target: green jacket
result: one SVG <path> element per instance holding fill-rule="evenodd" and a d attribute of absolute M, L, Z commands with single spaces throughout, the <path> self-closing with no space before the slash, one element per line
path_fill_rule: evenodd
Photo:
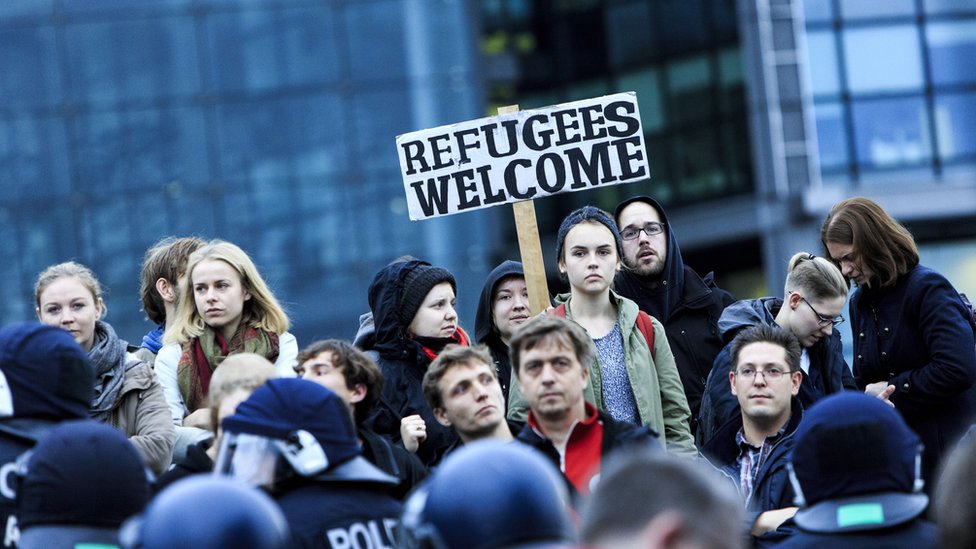
<path fill-rule="evenodd" d="M 658 440 L 672 453 L 694 456 L 698 453 L 689 427 L 690 411 L 663 325 L 656 319 L 652 317 L 655 335 L 653 359 L 649 351 L 647 343 L 636 326 L 638 307 L 634 301 L 620 296 L 611 290 L 610 297 L 615 302 L 618 312 L 618 320 L 623 338 L 627 372 L 634 394 L 640 418 L 643 424 L 652 428 L 660 434 Z M 585 399 L 604 411 L 601 372 L 598 355 L 594 349 L 596 359 L 590 368 L 589 383 L 584 392 Z M 510 389 L 508 414 L 510 418 L 524 421 L 527 414 L 528 404 L 517 383 L 513 383 Z M 566 318 L 572 320 L 571 301 L 570 294 L 562 294 L 556 297 L 556 303 L 566 303 Z M 513 365 L 513 379 L 516 371 L 517 365 Z"/>

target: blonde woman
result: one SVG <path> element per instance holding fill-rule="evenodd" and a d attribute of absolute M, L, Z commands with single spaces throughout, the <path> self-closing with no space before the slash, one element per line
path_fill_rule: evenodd
<path fill-rule="evenodd" d="M 287 331 L 290 325 L 288 318 L 260 275 L 252 260 L 241 248 L 229 242 L 213 240 L 190 255 L 175 319 L 164 334 L 164 345 L 157 357 L 155 367 L 164 390 L 174 423 L 180 426 L 214 430 L 207 400 L 212 373 L 227 356 L 244 352 L 257 354 L 273 362 L 279 376 L 295 376 L 293 368 L 297 363 L 298 346 L 295 337 Z"/>
<path fill-rule="evenodd" d="M 87 353 L 95 371 L 95 384 L 90 410 L 93 419 L 106 423 L 123 431 L 139 452 L 148 467 L 158 474 L 169 466 L 176 433 L 170 423 L 162 388 L 148 365 L 128 351 L 128 344 L 117 336 L 111 325 L 101 320 L 108 312 L 103 300 L 101 285 L 90 269 L 76 262 L 66 262 L 48 267 L 39 275 L 35 285 L 36 314 L 41 323 L 66 329 Z"/>

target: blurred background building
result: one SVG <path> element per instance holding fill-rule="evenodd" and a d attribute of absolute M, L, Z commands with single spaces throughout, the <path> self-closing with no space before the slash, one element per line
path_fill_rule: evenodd
<path fill-rule="evenodd" d="M 387 261 L 408 253 L 448 267 L 458 276 L 461 320 L 469 329 L 484 276 L 499 260 L 518 257 L 510 206 L 419 222 L 408 221 L 393 139 L 401 133 L 494 114 L 499 105 L 518 104 L 525 109 L 631 90 L 637 92 L 652 171 L 651 181 L 536 200 L 546 259 L 554 265 L 552 240 L 561 217 L 588 202 L 610 209 L 622 198 L 651 193 L 666 206 L 687 262 L 742 298 L 781 293 L 787 259 L 797 250 L 820 252 L 816 229 L 831 204 L 847 196 L 867 194 L 911 227 L 922 247 L 923 262 L 944 272 L 962 291 L 976 292 L 976 0 L 365 0 L 3 0 L 0 14 L 0 324 L 33 317 L 33 277 L 47 265 L 73 258 L 92 267 L 109 289 L 110 320 L 123 337 L 135 342 L 148 330 L 137 296 L 139 263 L 146 248 L 168 234 L 230 239 L 248 251 L 291 314 L 300 343 L 324 336 L 353 337 L 372 274 Z"/>

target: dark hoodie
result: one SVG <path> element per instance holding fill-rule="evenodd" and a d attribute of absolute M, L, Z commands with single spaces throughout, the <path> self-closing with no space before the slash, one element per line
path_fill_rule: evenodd
<path fill-rule="evenodd" d="M 776 326 L 775 318 L 783 304 L 783 299 L 772 297 L 756 299 L 739 301 L 726 308 L 719 321 L 719 326 L 723 339 L 727 344 L 717 356 L 707 381 L 699 418 L 699 432 L 696 441 L 700 446 L 709 440 L 720 426 L 739 414 L 738 398 L 731 394 L 728 378 L 731 367 L 731 340 L 744 328 L 761 325 Z M 844 359 L 840 333 L 834 329 L 831 336 L 822 339 L 806 350 L 810 359 L 809 372 L 804 374 L 797 399 L 805 409 L 824 396 L 844 390 L 858 390 L 852 374 Z"/>
<path fill-rule="evenodd" d="M 627 269 L 621 269 L 614 280 L 614 288 L 619 294 L 636 302 L 641 310 L 659 320 L 664 326 L 693 418 L 691 428 L 693 435 L 697 429 L 695 420 L 698 416 L 705 382 L 715 357 L 723 346 L 717 324 L 724 308 L 735 301 L 731 294 L 715 286 L 713 273 L 709 273 L 703 278 L 683 263 L 680 249 L 665 212 L 658 202 L 648 196 L 637 196 L 620 203 L 613 213 L 619 227 L 621 210 L 635 202 L 645 202 L 656 209 L 664 225 L 667 242 L 667 256 L 664 270 L 655 288 L 649 287 L 636 275 Z"/>
<path fill-rule="evenodd" d="M 445 449 L 454 443 L 458 437 L 452 428 L 441 425 L 434 416 L 423 395 L 422 384 L 423 377 L 431 361 L 420 344 L 408 337 L 407 325 L 399 318 L 404 291 L 404 280 L 407 274 L 419 265 L 430 265 L 424 261 L 411 260 L 391 263 L 379 271 L 374 278 L 368 290 L 368 300 L 372 312 L 373 328 L 372 338 L 364 337 L 362 341 L 372 343 L 363 350 L 375 352 L 374 359 L 382 371 L 384 380 L 382 392 L 374 413 L 366 422 L 366 427 L 379 434 L 390 437 L 394 442 L 400 442 L 400 418 L 415 414 L 421 415 L 426 423 L 427 438 L 418 448 L 417 455 L 426 466 L 432 467 L 438 462 Z"/>
<path fill-rule="evenodd" d="M 516 261 L 506 260 L 490 272 L 482 290 L 477 309 L 475 323 L 475 338 L 477 342 L 488 346 L 494 360 L 499 382 L 501 386 L 507 407 L 512 371 L 508 346 L 502 341 L 493 321 L 493 296 L 498 285 L 507 277 L 518 276 L 524 278 L 524 273 L 522 264 Z"/>

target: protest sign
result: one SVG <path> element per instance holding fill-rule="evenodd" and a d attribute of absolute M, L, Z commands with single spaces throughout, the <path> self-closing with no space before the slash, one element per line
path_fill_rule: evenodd
<path fill-rule="evenodd" d="M 396 140 L 410 219 L 420 220 L 551 195 L 638 181 L 650 176 L 643 134 L 635 92 L 626 92 L 539 109 L 520 111 L 399 135 Z"/>

